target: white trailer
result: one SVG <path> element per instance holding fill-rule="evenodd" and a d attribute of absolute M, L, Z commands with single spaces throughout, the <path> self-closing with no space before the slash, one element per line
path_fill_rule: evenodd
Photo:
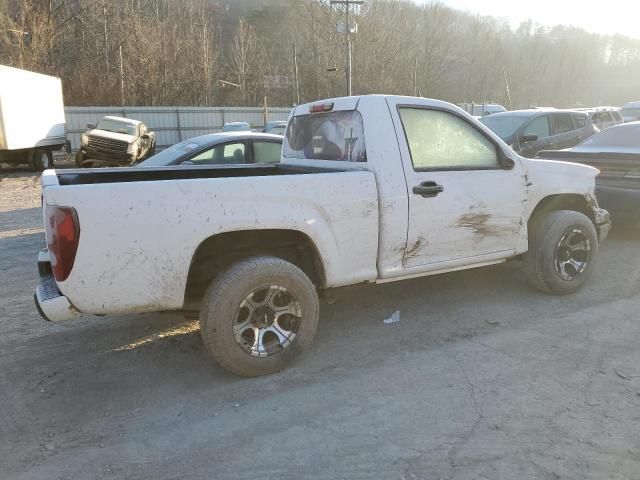
<path fill-rule="evenodd" d="M 59 150 L 67 145 L 65 117 L 61 80 L 55 77 L 0 65 L 0 162 L 13 164 L 28 163 L 35 171 L 53 167 L 53 151 Z"/>

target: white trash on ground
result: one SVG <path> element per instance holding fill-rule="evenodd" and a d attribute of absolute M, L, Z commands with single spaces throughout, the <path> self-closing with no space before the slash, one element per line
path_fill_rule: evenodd
<path fill-rule="evenodd" d="M 396 323 L 400 321 L 400 311 L 396 311 L 388 318 L 383 320 L 384 325 L 385 324 L 389 324 Z"/>

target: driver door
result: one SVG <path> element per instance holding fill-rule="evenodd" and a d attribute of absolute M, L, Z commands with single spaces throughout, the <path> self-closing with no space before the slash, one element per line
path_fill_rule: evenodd
<path fill-rule="evenodd" d="M 491 262 L 512 256 L 521 241 L 526 241 L 526 222 L 522 222 L 526 193 L 523 172 L 517 159 L 507 159 L 500 146 L 478 126 L 466 117 L 445 109 L 431 106 L 429 100 L 424 100 L 425 106 L 415 105 L 416 100 L 412 99 L 412 105 L 402 105 L 402 99 L 388 99 L 396 126 L 408 189 L 409 217 L 406 248 L 403 261 L 405 273 L 410 274 L 412 268 L 416 271 L 431 271 Z"/>

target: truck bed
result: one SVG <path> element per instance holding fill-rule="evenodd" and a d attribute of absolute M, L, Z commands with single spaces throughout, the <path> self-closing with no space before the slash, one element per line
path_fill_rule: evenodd
<path fill-rule="evenodd" d="M 59 289 L 79 312 L 103 314 L 183 309 L 190 266 L 200 246 L 209 239 L 228 232 L 251 231 L 258 235 L 276 231 L 293 231 L 305 236 L 324 260 L 323 270 L 327 287 L 373 280 L 377 277 L 376 263 L 378 248 L 378 196 L 375 175 L 371 171 L 277 164 L 234 166 L 48 170 L 42 176 L 44 206 L 53 205 L 75 208 L 79 225 L 79 241 L 73 268 L 67 279 L 56 284 Z"/>
<path fill-rule="evenodd" d="M 190 179 L 275 176 L 339 172 L 344 170 L 332 168 L 304 167 L 284 164 L 265 164 L 263 165 L 247 165 L 191 166 L 149 167 L 119 168 L 85 169 L 56 170 L 59 185 L 80 185 L 133 182 Z"/>

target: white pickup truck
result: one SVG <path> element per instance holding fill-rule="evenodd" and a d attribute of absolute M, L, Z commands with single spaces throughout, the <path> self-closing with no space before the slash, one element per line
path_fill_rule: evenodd
<path fill-rule="evenodd" d="M 247 376 L 266 374 L 285 368 L 313 339 L 319 318 L 318 290 L 365 282 L 381 283 L 522 259 L 531 285 L 554 295 L 575 292 L 591 274 L 598 248 L 610 229 L 609 214 L 598 206 L 594 194 L 594 180 L 599 170 L 584 165 L 521 158 L 481 123 L 459 108 L 444 102 L 420 98 L 375 95 L 334 99 L 296 107 L 291 114 L 284 143 L 282 164 L 255 166 L 168 167 L 143 169 L 49 170 L 42 175 L 43 203 L 48 248 L 40 253 L 38 264 L 42 280 L 34 295 L 41 316 L 55 322 L 86 314 L 104 315 L 175 310 L 198 310 L 203 341 L 213 358 L 230 371 Z"/>

